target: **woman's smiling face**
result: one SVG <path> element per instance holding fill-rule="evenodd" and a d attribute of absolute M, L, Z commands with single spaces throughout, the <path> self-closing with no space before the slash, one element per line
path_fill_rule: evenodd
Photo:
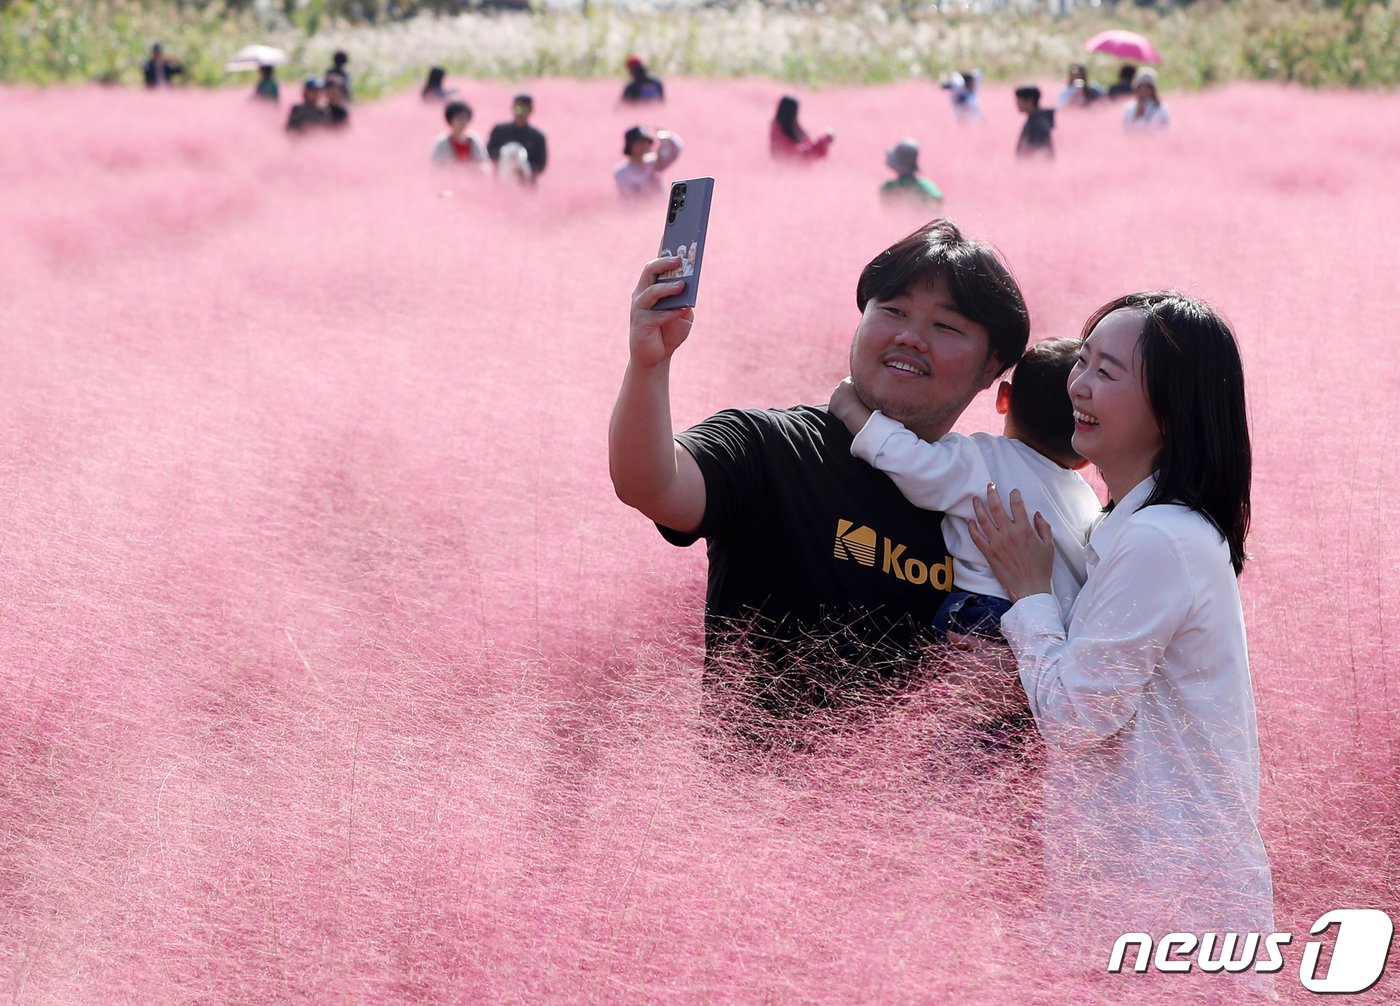
<path fill-rule="evenodd" d="M 1153 472 L 1165 440 L 1148 398 L 1139 345 L 1146 316 L 1142 310 L 1124 308 L 1105 315 L 1085 339 L 1069 378 L 1068 389 L 1075 416 L 1075 430 L 1071 442 L 1076 452 L 1099 467 L 1114 499 L 1118 499 Z"/>

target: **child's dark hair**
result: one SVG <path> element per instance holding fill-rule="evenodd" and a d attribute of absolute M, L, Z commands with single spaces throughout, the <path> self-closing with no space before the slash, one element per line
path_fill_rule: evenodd
<path fill-rule="evenodd" d="M 1014 96 L 1018 99 L 1030 99 L 1033 103 L 1038 104 L 1041 98 L 1041 91 L 1039 87 L 1034 85 L 1021 85 L 1016 88 Z"/>
<path fill-rule="evenodd" d="M 1164 444 L 1156 460 L 1156 486 L 1143 506 L 1178 502 L 1203 515 L 1215 525 L 1227 543 L 1233 568 L 1238 576 L 1246 558 L 1245 541 L 1249 528 L 1252 454 L 1245 401 L 1242 363 L 1236 339 L 1228 324 L 1207 304 L 1173 291 L 1154 291 L 1125 295 L 1101 307 L 1085 324 L 1085 337 L 1109 313 L 1125 308 L 1146 314 L 1138 348 L 1148 399 L 1163 434 Z"/>
<path fill-rule="evenodd" d="M 1083 460 L 1072 447 L 1071 441 L 1074 431 L 1073 409 L 1067 389 L 1068 379 L 1081 348 L 1081 339 L 1058 338 L 1040 341 L 1032 345 L 1021 358 L 1011 375 L 1010 416 L 1014 423 L 1017 436 L 1038 452 L 1062 464 L 1076 465 Z"/>
<path fill-rule="evenodd" d="M 451 126 L 453 119 L 460 115 L 465 114 L 470 120 L 473 116 L 473 111 L 469 104 L 463 101 L 455 100 L 447 104 L 444 111 L 445 121 Z"/>

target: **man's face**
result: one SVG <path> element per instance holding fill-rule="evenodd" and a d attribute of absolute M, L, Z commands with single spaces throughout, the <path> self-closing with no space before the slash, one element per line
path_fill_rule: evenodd
<path fill-rule="evenodd" d="M 532 105 L 522 102 L 518 102 L 513 105 L 513 111 L 514 121 L 519 125 L 526 125 L 532 111 Z"/>
<path fill-rule="evenodd" d="M 851 346 L 850 371 L 855 390 L 865 404 L 897 420 L 924 439 L 932 441 L 945 435 L 977 393 L 989 387 L 1003 366 L 990 352 L 986 327 L 963 316 L 956 309 L 941 278 L 932 286 L 918 286 L 887 301 L 869 300 Z"/>

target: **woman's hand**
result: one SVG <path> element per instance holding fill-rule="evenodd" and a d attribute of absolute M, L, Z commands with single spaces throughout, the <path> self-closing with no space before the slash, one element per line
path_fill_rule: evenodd
<path fill-rule="evenodd" d="M 968 523 L 971 537 L 1013 602 L 1034 594 L 1051 592 L 1054 546 L 1050 525 L 1039 512 L 1028 516 L 1020 490 L 1013 490 L 1010 496 L 1010 512 L 1004 507 L 995 485 L 989 484 L 986 502 L 974 498 L 973 505 L 976 518 Z"/>
<path fill-rule="evenodd" d="M 655 304 L 663 298 L 681 293 L 686 288 L 683 280 L 661 278 L 681 265 L 681 258 L 670 256 L 651 260 L 645 265 L 631 302 L 629 337 L 630 360 L 634 367 L 649 369 L 666 362 L 688 336 L 693 323 L 694 313 L 693 308 L 654 309 Z"/>

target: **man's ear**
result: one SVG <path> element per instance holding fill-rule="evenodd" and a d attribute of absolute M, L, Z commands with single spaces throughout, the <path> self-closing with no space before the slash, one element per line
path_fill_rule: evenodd
<path fill-rule="evenodd" d="M 980 388 L 985 389 L 990 388 L 999 376 L 1006 368 L 998 355 L 994 352 L 989 351 L 984 365 L 983 378 Z"/>
<path fill-rule="evenodd" d="M 1011 403 L 1012 386 L 1009 381 L 1003 380 L 998 387 L 996 395 L 996 410 L 998 414 L 1004 416 L 1009 414 Z"/>

